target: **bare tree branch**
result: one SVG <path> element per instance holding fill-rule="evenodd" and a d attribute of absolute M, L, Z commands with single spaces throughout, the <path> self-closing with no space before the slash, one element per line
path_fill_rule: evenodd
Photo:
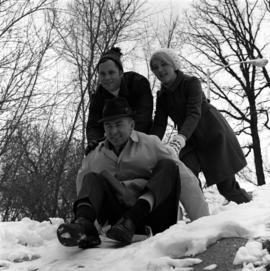
<path fill-rule="evenodd" d="M 263 58 L 263 51 L 267 46 L 261 45 L 260 36 L 263 35 L 262 30 L 262 25 L 266 15 L 266 11 L 259 11 L 259 1 L 251 1 L 247 0 L 243 1 L 224 0 L 223 2 L 217 1 L 202 0 L 199 4 L 194 4 L 192 9 L 187 17 L 189 24 L 186 31 L 186 38 L 193 51 L 197 53 L 198 58 L 198 62 L 203 60 L 209 67 L 211 63 L 214 70 L 218 69 L 226 71 L 229 76 L 225 83 L 229 86 L 225 88 L 220 87 L 219 76 L 212 73 L 210 78 L 211 84 L 211 91 L 213 100 L 218 99 L 224 100 L 231 110 L 221 110 L 228 116 L 242 124 L 242 126 L 238 125 L 237 133 L 250 134 L 253 142 L 252 146 L 254 155 L 254 162 L 256 169 L 258 183 L 263 185 L 264 181 L 263 165 L 259 133 L 260 127 L 268 127 L 269 113 L 270 104 L 269 101 L 269 88 L 270 84 L 268 72 L 265 68 L 258 68 L 247 63 L 242 63 L 250 59 Z M 205 78 L 205 74 L 194 62 L 192 67 Z M 230 65 L 234 63 L 240 63 L 237 65 Z M 250 132 L 246 131 L 249 127 Z"/>

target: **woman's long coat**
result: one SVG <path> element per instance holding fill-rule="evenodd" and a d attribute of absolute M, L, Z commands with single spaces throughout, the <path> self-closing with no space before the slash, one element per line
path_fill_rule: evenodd
<path fill-rule="evenodd" d="M 191 151 L 195 151 L 200 163 L 200 167 L 205 176 L 208 185 L 218 183 L 233 175 L 243 168 L 247 164 L 244 155 L 237 139 L 233 131 L 225 119 L 215 107 L 208 103 L 202 90 L 201 85 L 198 79 L 184 74 L 178 70 L 177 78 L 173 85 L 168 89 L 163 85 L 157 96 L 156 108 L 152 133 L 158 136 L 162 139 L 164 135 L 169 117 L 173 120 L 178 129 L 178 133 L 183 135 L 187 138 L 186 145 L 180 153 L 180 159 Z"/>

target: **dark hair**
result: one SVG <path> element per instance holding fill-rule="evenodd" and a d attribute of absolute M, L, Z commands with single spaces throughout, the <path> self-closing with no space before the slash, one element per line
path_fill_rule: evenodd
<path fill-rule="evenodd" d="M 102 62 L 103 63 L 108 60 L 112 60 L 122 72 L 123 70 L 123 66 L 121 60 L 122 52 L 121 54 L 121 49 L 118 47 L 113 47 L 104 53 L 102 55 L 98 63 L 97 67 L 99 68 L 99 66 Z"/>

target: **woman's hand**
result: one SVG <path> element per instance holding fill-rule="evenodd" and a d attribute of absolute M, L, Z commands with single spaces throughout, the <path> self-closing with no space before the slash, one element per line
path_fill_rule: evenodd
<path fill-rule="evenodd" d="M 178 134 L 174 135 L 172 139 L 169 143 L 169 146 L 174 149 L 174 150 L 177 155 L 178 158 L 180 152 L 182 148 L 184 148 L 186 144 L 186 140 L 185 136 L 184 136 L 181 134 Z"/>
<path fill-rule="evenodd" d="M 167 150 L 170 154 L 172 158 L 172 159 L 177 160 L 179 160 L 179 154 L 178 150 L 177 150 L 170 145 L 171 144 L 166 144 L 165 146 Z"/>

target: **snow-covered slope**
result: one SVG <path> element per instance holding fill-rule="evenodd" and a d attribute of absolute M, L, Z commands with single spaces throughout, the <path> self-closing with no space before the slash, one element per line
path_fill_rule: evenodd
<path fill-rule="evenodd" d="M 64 247 L 59 244 L 56 237 L 56 228 L 63 221 L 59 218 L 53 218 L 49 221 L 39 222 L 25 218 L 18 222 L 0 222 L 0 270 L 43 271 L 60 271 L 89 270 L 116 271 L 168 270 L 172 267 L 177 267 L 181 270 L 192 270 L 184 268 L 200 261 L 196 259 L 189 261 L 178 258 L 185 256 L 192 256 L 207 249 L 210 244 L 223 237 L 248 237 L 251 241 L 244 247 L 240 248 L 235 259 L 235 263 L 254 262 L 265 264 L 270 263 L 270 258 L 259 242 L 254 241 L 258 236 L 270 240 L 270 185 L 264 185 L 253 192 L 254 199 L 250 203 L 238 205 L 234 203 L 223 205 L 224 199 L 216 193 L 214 189 L 208 189 L 205 194 L 210 206 L 212 215 L 190 223 L 181 221 L 166 231 L 144 241 L 121 248 L 98 248 L 85 250 Z M 254 268 L 252 264 L 242 270 L 264 270 Z"/>

